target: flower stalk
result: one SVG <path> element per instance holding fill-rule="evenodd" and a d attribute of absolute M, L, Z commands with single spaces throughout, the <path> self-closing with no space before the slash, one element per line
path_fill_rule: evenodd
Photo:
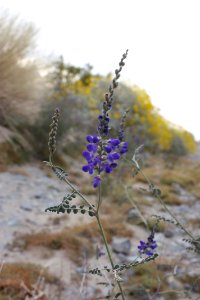
<path fill-rule="evenodd" d="M 97 213 L 96 217 L 100 232 L 102 238 L 106 249 L 106 251 L 108 255 L 109 260 L 112 267 L 112 269 L 113 271 L 115 267 L 112 257 L 108 244 L 105 234 L 101 221 L 99 215 L 99 213 Z M 118 286 L 123 300 L 125 300 L 125 298 L 123 290 L 120 282 L 117 279 L 117 284 Z"/>

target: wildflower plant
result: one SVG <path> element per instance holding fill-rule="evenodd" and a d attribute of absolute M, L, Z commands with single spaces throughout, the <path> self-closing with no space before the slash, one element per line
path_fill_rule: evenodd
<path fill-rule="evenodd" d="M 82 170 L 89 173 L 90 175 L 94 174 L 93 181 L 93 187 L 96 188 L 101 185 L 102 177 L 102 173 L 111 173 L 117 166 L 120 159 L 128 150 L 128 143 L 124 141 L 124 126 L 126 114 L 123 115 L 120 125 L 119 131 L 117 137 L 113 137 L 109 136 L 110 126 L 109 128 L 110 118 L 110 113 L 112 109 L 113 103 L 114 90 L 117 88 L 118 84 L 117 80 L 119 79 L 122 68 L 125 64 L 124 60 L 126 59 L 128 53 L 128 49 L 123 55 L 121 60 L 119 64 L 119 69 L 115 69 L 115 76 L 109 88 L 109 92 L 105 94 L 105 99 L 103 105 L 102 113 L 98 117 L 97 135 L 89 135 L 86 137 L 87 145 L 87 150 L 83 151 L 82 155 L 86 159 L 87 163 L 82 167 Z"/>
<path fill-rule="evenodd" d="M 101 219 L 100 209 L 103 203 L 101 188 L 107 176 L 114 172 L 121 160 L 125 156 L 128 151 L 128 144 L 125 138 L 125 122 L 128 111 L 125 111 L 119 124 L 118 133 L 114 136 L 110 134 L 110 115 L 114 102 L 114 93 L 117 87 L 121 72 L 128 54 L 128 50 L 123 54 L 118 67 L 115 71 L 115 75 L 104 98 L 102 110 L 98 117 L 96 131 L 87 135 L 86 140 L 87 144 L 85 150 L 81 153 L 85 161 L 82 167 L 82 171 L 91 174 L 93 187 L 97 192 L 97 199 L 95 204 L 91 203 L 81 192 L 78 188 L 71 183 L 69 174 L 59 166 L 54 165 L 53 158 L 56 148 L 56 137 L 60 112 L 57 108 L 52 119 L 51 129 L 49 135 L 49 161 L 45 163 L 51 168 L 58 178 L 66 183 L 68 187 L 68 192 L 63 198 L 60 204 L 46 209 L 48 211 L 59 213 L 88 214 L 88 216 L 96 219 L 110 264 L 101 268 L 96 268 L 88 270 L 88 274 L 103 276 L 103 272 L 109 272 L 112 276 L 114 284 L 118 289 L 113 295 L 108 295 L 106 299 L 121 299 L 125 300 L 125 293 L 122 286 L 123 280 L 123 271 L 144 263 L 154 260 L 158 255 L 156 251 L 158 247 L 156 241 L 155 232 L 159 222 L 162 221 L 162 217 L 157 216 L 154 228 L 151 231 L 146 241 L 142 240 L 138 243 L 138 249 L 134 250 L 138 253 L 137 258 L 131 262 L 121 265 L 115 264 L 110 248 L 107 241 Z M 143 146 L 139 146 L 133 155 L 131 168 L 134 176 L 141 172 L 148 184 L 149 190 L 161 203 L 166 211 L 171 215 L 174 224 L 180 227 L 190 238 L 186 241 L 196 248 L 200 241 L 194 237 L 177 219 L 165 205 L 161 197 L 161 191 L 153 185 L 143 172 L 140 163 L 140 151 Z M 82 199 L 83 204 L 79 205 L 75 202 L 77 197 Z"/>

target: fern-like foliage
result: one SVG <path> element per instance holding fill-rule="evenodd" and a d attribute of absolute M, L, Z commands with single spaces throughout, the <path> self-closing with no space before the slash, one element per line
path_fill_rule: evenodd
<path fill-rule="evenodd" d="M 190 244 L 191 246 L 186 248 L 187 250 L 195 252 L 199 254 L 200 254 L 200 238 L 199 236 L 196 240 L 188 239 L 184 239 L 182 240 Z"/>
<path fill-rule="evenodd" d="M 128 264 L 126 264 L 118 265 L 118 264 L 114 266 L 114 269 L 110 269 L 108 266 L 104 266 L 104 268 L 102 269 L 97 268 L 89 270 L 89 273 L 94 275 L 103 276 L 102 271 L 113 272 L 115 271 L 116 273 L 121 272 L 125 270 L 129 269 L 138 265 L 140 265 L 156 259 L 157 256 L 158 258 L 158 254 L 156 253 L 152 254 L 154 255 L 138 260 L 136 260 Z"/>
<path fill-rule="evenodd" d="M 46 209 L 45 208 L 45 212 L 49 211 L 52 212 L 56 212 L 57 214 L 62 213 L 66 213 L 70 214 L 71 213 L 75 214 L 79 213 L 83 214 L 88 213 L 88 215 L 92 217 L 93 216 L 95 215 L 94 210 L 93 211 L 94 206 L 77 205 L 75 204 L 71 205 L 72 200 L 76 198 L 76 191 L 71 192 L 73 193 L 68 193 L 63 199 L 61 203 L 59 205 L 50 207 Z"/>

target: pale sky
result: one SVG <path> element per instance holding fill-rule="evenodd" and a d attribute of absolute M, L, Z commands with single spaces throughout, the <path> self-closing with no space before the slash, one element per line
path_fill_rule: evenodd
<path fill-rule="evenodd" d="M 153 104 L 160 109 L 160 113 L 170 121 L 183 127 L 194 134 L 196 139 L 200 139 L 200 29 L 200 0 L 55 0 L 0 0 L 0 9 L 8 8 L 11 14 L 18 13 L 23 20 L 32 21 L 39 30 L 38 39 L 38 49 L 42 55 L 64 55 L 65 61 L 78 66 L 83 66 L 88 62 L 94 67 L 94 71 L 103 74 L 114 71 L 123 52 L 128 48 L 129 52 L 126 65 L 123 71 L 121 80 L 126 80 L 145 89 L 150 96 Z"/>

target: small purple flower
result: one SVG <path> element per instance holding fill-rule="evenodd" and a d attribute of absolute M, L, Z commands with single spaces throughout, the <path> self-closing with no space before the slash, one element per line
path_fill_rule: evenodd
<path fill-rule="evenodd" d="M 112 168 L 111 165 L 108 164 L 105 168 L 105 172 L 107 173 L 111 173 L 112 172 Z"/>
<path fill-rule="evenodd" d="M 87 151 L 83 151 L 82 154 L 84 158 L 88 161 L 92 160 L 91 159 L 91 156 L 89 152 Z"/>
<path fill-rule="evenodd" d="M 116 152 L 115 152 L 108 154 L 108 161 L 109 159 L 112 163 L 114 160 L 118 160 L 120 158 L 120 154 Z"/>
<path fill-rule="evenodd" d="M 101 182 L 101 179 L 99 175 L 98 175 L 94 177 L 93 180 L 93 187 L 95 188 L 99 186 L 100 186 Z"/>
<path fill-rule="evenodd" d="M 88 172 L 89 170 L 89 165 L 84 165 L 82 168 L 82 169 L 84 172 Z"/>
<path fill-rule="evenodd" d="M 99 141 L 99 137 L 90 135 L 86 136 L 86 138 L 87 142 L 92 143 L 97 143 Z"/>
<path fill-rule="evenodd" d="M 111 139 L 111 141 L 110 142 L 112 146 L 118 146 L 120 143 L 119 139 Z"/>
<path fill-rule="evenodd" d="M 112 147 L 110 145 L 106 145 L 108 146 L 105 146 L 105 150 L 108 154 L 109 153 L 112 151 Z"/>
<path fill-rule="evenodd" d="M 88 144 L 87 146 L 87 150 L 90 152 L 94 152 L 94 154 L 97 150 L 97 148 L 95 144 Z"/>
<path fill-rule="evenodd" d="M 140 255 L 145 254 L 149 256 L 152 256 L 154 252 L 154 249 L 158 247 L 157 246 L 155 239 L 154 241 L 154 232 L 152 232 L 148 238 L 148 241 L 146 242 L 142 241 L 141 239 L 140 244 L 138 247 Z"/>
<path fill-rule="evenodd" d="M 126 142 L 122 142 L 120 145 L 120 154 L 124 154 L 124 153 L 128 152 L 128 143 Z"/>
<path fill-rule="evenodd" d="M 93 143 L 98 143 L 100 138 L 97 136 L 93 136 Z"/>
<path fill-rule="evenodd" d="M 93 136 L 89 135 L 87 137 L 86 135 L 86 140 L 90 143 L 94 142 L 93 141 Z"/>
<path fill-rule="evenodd" d="M 117 163 L 112 163 L 111 162 L 110 167 L 114 169 L 115 168 L 117 167 Z"/>

